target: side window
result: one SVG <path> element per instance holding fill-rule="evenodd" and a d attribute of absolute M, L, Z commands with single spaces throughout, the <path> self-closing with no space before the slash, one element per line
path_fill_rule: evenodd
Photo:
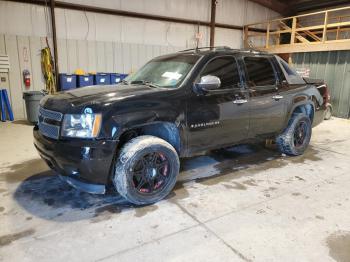
<path fill-rule="evenodd" d="M 239 71 L 238 71 L 236 59 L 234 57 L 227 56 L 223 57 L 216 58 L 209 62 L 204 69 L 201 74 L 200 77 L 207 75 L 217 76 L 221 81 L 221 85 L 220 89 L 237 88 L 239 83 L 240 83 Z"/>
<path fill-rule="evenodd" d="M 248 80 L 249 80 L 249 85 L 252 86 L 268 86 L 275 85 L 276 81 L 275 74 L 272 65 L 269 60 L 269 59 L 262 57 L 245 57 L 244 60 L 246 68 Z"/>

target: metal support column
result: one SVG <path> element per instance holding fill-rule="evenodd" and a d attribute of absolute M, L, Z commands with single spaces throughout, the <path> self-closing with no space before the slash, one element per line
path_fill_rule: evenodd
<path fill-rule="evenodd" d="M 58 64 L 58 60 L 57 41 L 56 30 L 55 11 L 55 0 L 50 0 L 51 21 L 52 35 L 53 42 L 54 56 L 54 62 L 56 89 L 57 91 L 58 85 L 58 77 L 59 71 Z"/>
<path fill-rule="evenodd" d="M 210 29 L 210 47 L 213 47 L 215 43 L 215 28 L 216 12 L 216 8 L 217 0 L 211 0 L 211 12 Z"/>

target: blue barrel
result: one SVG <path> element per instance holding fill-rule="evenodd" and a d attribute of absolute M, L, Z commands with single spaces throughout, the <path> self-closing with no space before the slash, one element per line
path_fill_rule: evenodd
<path fill-rule="evenodd" d="M 75 89 L 77 86 L 77 79 L 76 75 L 72 74 L 59 74 L 60 88 L 60 90 L 64 91 L 65 90 Z"/>
<path fill-rule="evenodd" d="M 94 79 L 93 75 L 78 75 L 77 84 L 78 87 L 90 86 L 94 84 Z"/>
<path fill-rule="evenodd" d="M 97 85 L 110 85 L 110 74 L 106 73 L 97 73 L 94 78 L 94 84 Z"/>

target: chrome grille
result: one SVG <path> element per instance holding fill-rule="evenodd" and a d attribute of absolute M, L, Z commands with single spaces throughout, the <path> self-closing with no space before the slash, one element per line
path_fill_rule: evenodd
<path fill-rule="evenodd" d="M 39 109 L 39 115 L 43 117 L 44 118 L 52 119 L 53 120 L 57 121 L 61 121 L 63 117 L 63 114 L 59 112 L 48 110 L 41 107 Z"/>
<path fill-rule="evenodd" d="M 59 130 L 60 130 L 59 126 L 51 125 L 43 122 L 39 122 L 38 124 L 40 132 L 45 136 L 56 139 L 60 138 L 59 137 Z"/>
<path fill-rule="evenodd" d="M 54 139 L 58 139 L 59 138 L 60 130 L 60 123 L 57 123 L 58 125 L 51 124 L 50 121 L 59 122 L 63 119 L 63 115 L 62 113 L 49 110 L 48 110 L 41 107 L 39 109 L 39 120 L 38 124 L 39 130 L 42 134 L 43 135 Z"/>

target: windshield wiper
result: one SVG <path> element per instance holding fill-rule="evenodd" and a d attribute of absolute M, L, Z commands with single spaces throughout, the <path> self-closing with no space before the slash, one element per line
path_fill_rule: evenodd
<path fill-rule="evenodd" d="M 123 83 L 124 85 L 128 85 L 130 83 L 126 80 L 124 79 L 120 82 Z"/>
<path fill-rule="evenodd" d="M 150 87 L 157 88 L 161 87 L 149 81 L 143 80 L 133 80 L 135 81 L 131 81 L 130 84 L 141 84 L 146 85 Z"/>

